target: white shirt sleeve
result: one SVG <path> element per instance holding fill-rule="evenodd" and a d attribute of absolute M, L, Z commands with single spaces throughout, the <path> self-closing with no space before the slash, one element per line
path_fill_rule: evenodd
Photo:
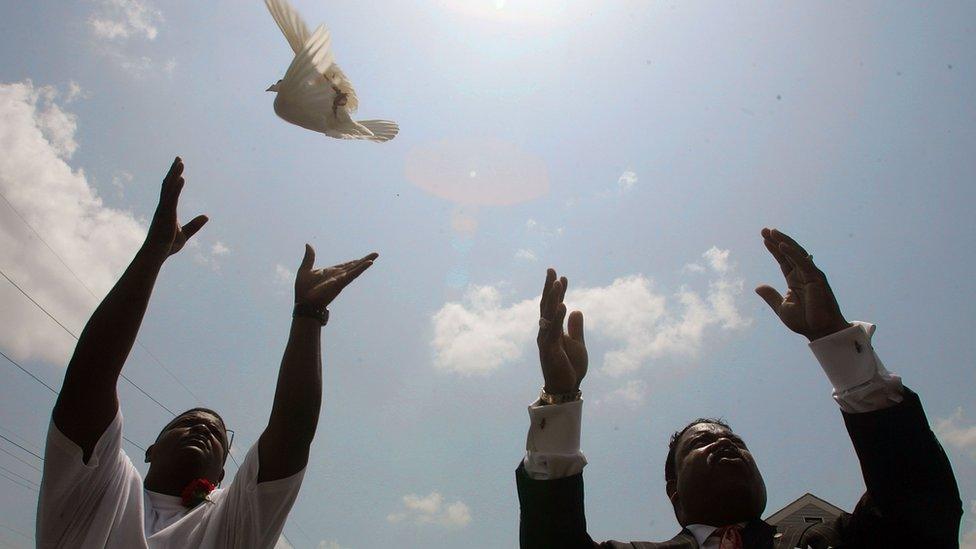
<path fill-rule="evenodd" d="M 258 483 L 259 461 L 259 442 L 255 441 L 246 456 L 229 487 L 213 498 L 215 504 L 202 540 L 197 544 L 191 535 L 189 540 L 194 542 L 181 546 L 270 548 L 275 545 L 284 527 L 287 517 L 297 498 L 305 473 L 304 469 L 289 477 L 272 481 Z"/>
<path fill-rule="evenodd" d="M 543 405 L 538 399 L 528 407 L 531 424 L 528 433 L 526 447 L 527 452 L 523 462 L 526 473 L 532 478 L 538 480 L 550 480 L 567 477 L 580 473 L 586 464 L 585 456 L 580 452 L 580 443 L 582 412 L 582 400 L 556 405 Z"/>
<path fill-rule="evenodd" d="M 39 495 L 36 530 L 38 547 L 145 547 L 142 523 L 142 478 L 122 449 L 122 416 L 119 412 L 99 438 L 87 463 L 83 462 L 83 450 L 60 431 L 52 420 L 49 426 L 44 456 L 43 473 Z"/>
<path fill-rule="evenodd" d="M 887 371 L 871 344 L 872 337 L 876 329 L 875 325 L 863 322 L 853 322 L 851 327 L 811 342 L 810 347 L 833 386 L 833 396 L 843 411 L 849 413 L 861 413 L 879 410 L 898 404 L 903 400 L 903 390 L 901 378 Z"/>

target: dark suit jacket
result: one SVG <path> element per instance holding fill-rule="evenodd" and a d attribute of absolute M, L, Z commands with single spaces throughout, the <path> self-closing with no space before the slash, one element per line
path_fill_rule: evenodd
<path fill-rule="evenodd" d="M 860 463 L 867 490 L 852 513 L 846 513 L 833 521 L 798 530 L 788 529 L 780 532 L 758 519 L 748 524 L 743 536 L 747 549 L 835 548 L 957 548 L 962 507 L 955 479 L 946 455 L 930 429 L 918 396 L 906 388 L 903 402 L 887 409 L 859 414 L 842 414 Z M 595 549 L 699 549 L 695 538 L 685 530 L 666 542 L 594 542 L 586 531 L 582 474 L 561 479 L 540 481 L 531 479 L 520 464 L 516 474 L 520 508 L 520 544 L 523 549 Z"/>

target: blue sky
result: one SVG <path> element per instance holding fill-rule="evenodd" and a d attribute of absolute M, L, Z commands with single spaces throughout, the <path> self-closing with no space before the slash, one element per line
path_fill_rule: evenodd
<path fill-rule="evenodd" d="M 514 470 L 525 449 L 526 410 L 542 382 L 533 348 L 535 305 L 547 265 L 570 277 L 569 303 L 586 313 L 592 369 L 583 386 L 588 519 L 594 538 L 660 539 L 678 529 L 661 483 L 667 436 L 694 416 L 723 415 L 750 444 L 767 481 L 770 513 L 808 491 L 850 510 L 864 487 L 828 383 L 801 338 L 784 330 L 751 289 L 761 283 L 783 284 L 757 233 L 764 226 L 779 226 L 805 244 L 828 275 L 847 317 L 878 323 L 875 346 L 888 367 L 919 393 L 955 467 L 966 510 L 962 535 L 976 530 L 976 423 L 973 271 L 976 126 L 976 7 L 969 3 L 706 4 L 513 0 L 331 3 L 293 0 L 310 25 L 328 24 L 337 60 L 358 88 L 361 118 L 390 118 L 401 124 L 400 136 L 386 144 L 341 142 L 288 125 L 274 115 L 268 86 L 283 75 L 292 53 L 260 1 L 87 0 L 73 3 L 35 2 L 7 6 L 0 26 L 0 191 L 98 297 L 109 288 L 141 240 L 166 167 L 178 153 L 188 164 L 181 216 L 210 215 L 196 245 L 167 262 L 139 339 L 178 379 L 235 427 L 240 456 L 265 425 L 289 322 L 292 278 L 307 241 L 324 265 L 379 251 L 377 264 L 338 298 L 324 336 L 325 404 L 304 487 L 284 533 L 295 547 L 513 547 L 518 539 Z M 77 334 L 96 302 L 6 204 L 0 204 L 0 269 Z M 58 386 L 73 340 L 4 280 L 0 286 L 0 350 L 53 386 Z M 3 360 L 0 370 L 0 433 L 39 454 L 53 399 L 48 391 Z M 34 526 L 38 461 L 15 446 L 0 440 L 2 473 L 24 486 L 0 478 L 0 545 L 29 546 Z M 124 372 L 173 410 L 198 402 L 139 347 Z M 168 415 L 129 386 L 120 387 L 128 437 L 149 444 Z"/>

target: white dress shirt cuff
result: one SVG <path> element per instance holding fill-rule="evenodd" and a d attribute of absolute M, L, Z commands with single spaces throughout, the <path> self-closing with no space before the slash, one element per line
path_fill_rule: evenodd
<path fill-rule="evenodd" d="M 849 413 L 859 413 L 879 410 L 899 403 L 903 400 L 901 378 L 887 371 L 871 345 L 871 339 L 877 327 L 873 324 L 855 321 L 851 327 L 811 342 L 810 347 L 833 386 L 833 396 L 843 410 Z"/>
<path fill-rule="evenodd" d="M 528 433 L 526 445 L 527 453 L 523 461 L 527 474 L 532 478 L 538 480 L 549 480 L 571 476 L 581 472 L 586 463 L 585 457 L 580 450 L 580 439 L 582 415 L 582 400 L 556 405 L 544 405 L 538 400 L 528 407 L 531 424 Z"/>

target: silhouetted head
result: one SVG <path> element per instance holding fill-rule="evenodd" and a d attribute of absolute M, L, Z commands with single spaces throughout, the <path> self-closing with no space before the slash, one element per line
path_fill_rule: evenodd
<path fill-rule="evenodd" d="M 728 424 L 719 419 L 699 418 L 672 435 L 665 467 L 666 490 L 680 525 L 703 524 L 722 526 L 759 519 L 766 505 L 766 490 L 764 481 L 752 456 L 742 439 L 735 435 Z"/>
<path fill-rule="evenodd" d="M 277 92 L 282 81 L 281 79 L 275 83 L 268 87 L 266 91 L 269 92 Z"/>
<path fill-rule="evenodd" d="M 146 451 L 145 459 L 150 465 L 151 472 L 176 480 L 185 480 L 184 484 L 198 478 L 206 478 L 215 484 L 219 483 L 224 475 L 224 464 L 229 454 L 229 441 L 226 426 L 221 416 L 216 412 L 207 408 L 194 408 L 180 414 L 172 420 L 161 430 L 156 440 Z"/>

